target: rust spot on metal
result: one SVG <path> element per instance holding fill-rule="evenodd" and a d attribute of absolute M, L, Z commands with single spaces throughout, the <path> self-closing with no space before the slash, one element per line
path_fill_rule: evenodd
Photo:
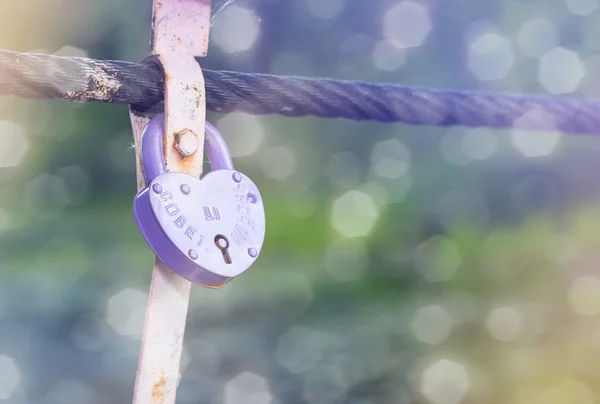
<path fill-rule="evenodd" d="M 161 376 L 158 381 L 154 383 L 152 390 L 151 403 L 163 403 L 165 398 L 166 380 L 164 374 Z"/>

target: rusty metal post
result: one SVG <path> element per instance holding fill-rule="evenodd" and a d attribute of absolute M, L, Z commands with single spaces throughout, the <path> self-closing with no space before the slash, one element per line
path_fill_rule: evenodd
<path fill-rule="evenodd" d="M 181 171 L 199 177 L 202 172 L 203 152 L 206 110 L 203 72 L 194 58 L 207 55 L 211 8 L 211 0 L 154 0 L 153 5 L 151 55 L 157 56 L 165 71 L 165 156 L 167 170 Z M 133 404 L 174 404 L 179 377 L 179 368 L 191 286 L 189 282 L 181 278 L 156 260 L 154 266 L 140 353 Z M 132 109 L 131 118 L 136 148 L 138 190 L 145 186 L 141 165 L 140 153 L 141 135 L 148 122 L 147 118 L 137 115 Z"/>

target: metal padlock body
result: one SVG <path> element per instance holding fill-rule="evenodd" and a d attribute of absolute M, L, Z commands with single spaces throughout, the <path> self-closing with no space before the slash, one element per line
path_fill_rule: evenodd
<path fill-rule="evenodd" d="M 134 214 L 143 236 L 154 253 L 170 268 L 184 278 L 194 283 L 210 287 L 219 287 L 244 272 L 259 255 L 265 237 L 265 217 L 262 199 L 257 187 L 248 177 L 234 169 L 225 143 L 218 131 L 207 122 L 205 149 L 213 170 L 199 179 L 181 172 L 166 172 L 163 154 L 164 117 L 160 115 L 151 120 L 142 136 L 142 160 L 147 186 L 137 194 L 134 203 Z M 229 246 L 225 250 L 217 244 L 217 237 L 220 241 L 227 240 Z"/>

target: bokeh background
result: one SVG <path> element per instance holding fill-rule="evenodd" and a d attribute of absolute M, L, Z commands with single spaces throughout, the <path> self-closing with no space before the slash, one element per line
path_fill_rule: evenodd
<path fill-rule="evenodd" d="M 259 185 L 267 208 L 268 230 L 262 255 L 253 268 L 221 290 L 193 288 L 177 403 L 186 404 L 395 404 L 424 403 L 589 404 L 600 402 L 600 169 L 598 137 L 521 131 L 517 122 L 512 130 L 416 127 L 305 118 L 208 113 L 229 144 L 236 165 Z M 126 106 L 78 105 L 60 101 L 27 101 L 3 96 L 0 107 L 0 402 L 23 404 L 126 403 L 131 400 L 153 257 L 139 234 L 131 211 L 136 185 L 132 136 Z M 422 86 L 560 95 L 593 98 L 600 94 L 600 4 L 598 0 L 240 0 L 215 2 L 209 56 L 203 63 L 204 68 L 401 83 Z M 151 0 L 19 0 L 0 4 L 0 49 L 137 61 L 146 55 L 150 30 Z M 533 113 L 553 117 L 543 110 L 523 111 L 523 120 Z"/>

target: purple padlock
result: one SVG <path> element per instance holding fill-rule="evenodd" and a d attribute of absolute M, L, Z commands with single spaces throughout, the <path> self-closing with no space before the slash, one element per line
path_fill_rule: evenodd
<path fill-rule="evenodd" d="M 134 215 L 143 236 L 154 253 L 170 268 L 184 278 L 194 283 L 209 287 L 220 287 L 242 273 L 255 261 L 261 250 L 265 234 L 265 214 L 261 196 L 256 186 L 248 177 L 234 169 L 230 154 L 222 137 L 215 127 L 206 122 L 205 148 L 212 170 L 200 179 L 181 172 L 167 172 L 163 151 L 164 114 L 153 118 L 144 130 L 141 148 L 142 163 L 147 186 L 136 195 L 134 203 Z"/>

